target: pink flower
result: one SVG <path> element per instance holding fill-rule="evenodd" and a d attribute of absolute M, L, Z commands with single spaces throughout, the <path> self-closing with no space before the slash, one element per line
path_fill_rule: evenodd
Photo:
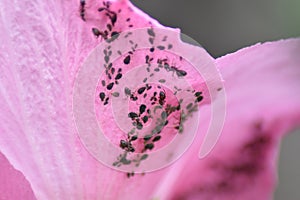
<path fill-rule="evenodd" d="M 186 53 L 189 48 L 195 48 L 190 53 L 191 57 L 202 60 L 217 68 L 224 80 L 222 91 L 226 91 L 226 117 L 220 138 L 210 153 L 202 159 L 198 159 L 199 147 L 204 144 L 209 146 L 211 141 L 207 140 L 203 143 L 204 135 L 198 133 L 192 145 L 179 160 L 169 166 L 154 172 L 127 177 L 126 173 L 109 168 L 98 161 L 88 151 L 89 147 L 82 136 L 78 137 L 73 117 L 72 101 L 73 87 L 76 83 L 77 73 L 91 51 L 106 37 L 114 36 L 118 33 L 145 27 L 162 28 L 160 24 L 143 13 L 126 0 L 117 0 L 109 2 L 86 0 L 37 2 L 24 0 L 12 3 L 5 0 L 0 2 L 1 16 L 0 28 L 1 32 L 0 41 L 1 46 L 0 63 L 1 70 L 0 79 L 0 120 L 0 199 L 156 199 L 231 199 L 271 199 L 276 183 L 276 165 L 280 141 L 284 134 L 300 125 L 300 96 L 298 87 L 300 83 L 300 39 L 291 39 L 255 45 L 217 59 L 211 58 L 202 48 L 185 45 L 182 51 Z M 204 106 L 201 114 L 203 120 L 209 123 L 209 111 Z M 205 101 L 206 105 L 220 100 L 217 95 Z M 114 130 L 109 122 L 105 127 Z M 119 141 L 120 137 L 116 136 L 113 140 Z M 129 150 L 128 143 L 123 148 Z M 141 152 L 145 147 L 137 147 Z M 196 83 L 198 79 L 190 81 Z"/>

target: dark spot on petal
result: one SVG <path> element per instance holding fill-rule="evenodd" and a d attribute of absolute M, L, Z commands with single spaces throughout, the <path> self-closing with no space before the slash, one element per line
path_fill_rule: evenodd
<path fill-rule="evenodd" d="M 130 60 L 131 58 L 129 54 L 128 57 L 127 55 L 123 61 L 125 65 L 126 63 L 126 65 L 130 63 Z"/>
<path fill-rule="evenodd" d="M 155 142 L 160 140 L 161 138 L 161 136 L 159 135 L 157 136 L 151 141 Z"/>
<path fill-rule="evenodd" d="M 140 106 L 139 110 L 141 115 L 142 114 L 144 113 L 146 109 L 146 105 L 145 104 L 143 104 L 141 105 Z"/>
<path fill-rule="evenodd" d="M 99 95 L 99 96 L 102 102 L 103 100 L 104 102 L 105 97 L 105 93 L 103 92 L 102 91 Z"/>
<path fill-rule="evenodd" d="M 122 74 L 120 73 L 118 73 L 115 78 L 115 80 L 118 80 L 122 78 Z"/>
<path fill-rule="evenodd" d="M 110 90 L 113 88 L 114 84 L 113 82 L 107 85 L 107 89 Z"/>
<path fill-rule="evenodd" d="M 154 148 L 154 144 L 150 143 L 148 144 L 146 144 L 144 148 L 147 149 L 152 150 Z"/>
<path fill-rule="evenodd" d="M 142 94 L 146 89 L 146 87 L 143 87 L 139 88 L 137 92 L 139 93 L 137 94 Z"/>

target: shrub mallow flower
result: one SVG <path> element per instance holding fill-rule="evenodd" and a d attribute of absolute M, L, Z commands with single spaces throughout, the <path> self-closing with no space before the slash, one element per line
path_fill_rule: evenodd
<path fill-rule="evenodd" d="M 300 79 L 300 39 L 298 38 L 256 44 L 216 59 L 212 58 L 203 48 L 178 42 L 172 36 L 161 39 L 164 46 L 160 45 L 155 46 L 159 30 L 164 30 L 164 27 L 135 7 L 127 0 L 105 1 L 101 0 L 37 1 L 27 0 L 15 1 L 1 0 L 0 5 L 1 20 L 0 25 L 1 34 L 0 39 L 0 108 L 0 199 L 58 199 L 88 199 L 114 200 L 151 199 L 155 200 L 236 199 L 253 199 L 262 200 L 271 199 L 277 182 L 276 167 L 280 142 L 283 136 L 300 125 L 300 95 L 299 91 Z M 97 158 L 109 159 L 106 152 L 93 146 L 98 136 L 89 136 L 89 131 L 77 134 L 80 128 L 75 124 L 78 113 L 74 113 L 74 91 L 81 67 L 92 64 L 97 65 L 98 58 L 89 58 L 93 50 L 98 48 L 100 44 L 107 44 L 100 57 L 104 63 L 105 72 L 95 88 L 95 115 L 105 135 L 113 146 L 123 153 L 112 162 L 110 167 L 100 162 Z M 162 147 L 175 137 L 172 131 L 176 131 L 184 137 L 192 125 L 184 126 L 190 119 L 188 115 L 199 108 L 201 119 L 198 131 L 186 151 L 170 165 L 166 165 L 158 170 L 147 170 L 151 165 L 151 152 Z M 224 122 L 218 136 L 212 137 L 213 142 L 201 132 L 202 124 L 209 124 L 210 110 L 206 107 L 214 102 L 216 111 L 224 112 Z M 129 120 L 134 128 L 123 136 L 112 120 L 118 115 L 106 114 L 113 111 L 108 108 L 118 96 L 129 101 L 126 113 L 121 109 L 125 104 L 118 104 L 116 108 L 119 114 L 123 117 L 118 125 L 122 126 L 123 121 Z M 128 87 L 124 92 L 114 91 L 116 87 L 132 80 L 125 79 L 124 74 L 143 61 L 148 71 L 154 71 L 148 76 L 139 71 L 130 76 L 146 84 L 139 84 L 135 91 Z M 174 78 L 180 83 L 185 77 L 193 89 L 187 89 L 185 95 L 191 101 L 184 104 L 185 100 L 175 98 L 185 88 L 163 88 L 157 83 L 166 84 Z M 127 33 L 131 41 L 130 52 L 111 51 L 109 45 L 120 39 L 123 33 Z M 204 75 L 211 83 L 206 84 L 197 77 L 197 71 L 188 67 L 190 63 L 184 61 L 187 57 L 203 70 L 215 68 L 219 75 Z M 137 50 L 144 39 L 130 36 L 130 32 L 142 28 L 146 30 L 148 45 L 154 46 L 146 50 Z M 226 114 L 218 102 L 222 91 L 226 96 Z M 151 134 L 139 135 L 146 126 L 151 127 L 151 122 L 156 122 Z M 126 171 L 126 166 L 132 165 L 145 167 L 145 171 Z M 165 73 L 166 80 L 160 77 L 155 84 L 146 82 L 160 73 Z M 171 50 L 176 49 L 186 56 L 172 57 Z M 206 152 L 199 153 L 199 146 L 211 145 Z M 93 124 L 87 120 L 82 123 L 88 130 Z M 110 56 L 119 52 L 119 59 L 110 61 Z M 83 96 L 92 91 L 78 90 Z M 85 120 L 84 107 L 80 112 Z M 176 146 L 172 149 L 177 152 Z M 180 34 L 176 28 L 175 33 Z"/>

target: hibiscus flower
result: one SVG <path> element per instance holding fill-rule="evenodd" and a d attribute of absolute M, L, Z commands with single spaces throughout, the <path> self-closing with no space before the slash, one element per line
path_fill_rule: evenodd
<path fill-rule="evenodd" d="M 254 45 L 214 60 L 203 48 L 178 42 L 179 31 L 165 28 L 135 7 L 127 0 L 103 1 L 90 1 L 84 0 L 37 2 L 24 0 L 12 3 L 5 0 L 0 3 L 1 22 L 0 87 L 1 122 L 0 127 L 0 199 L 175 199 L 271 199 L 276 185 L 276 166 L 280 141 L 285 134 L 298 127 L 300 123 L 300 96 L 298 87 L 300 83 L 300 39 L 290 39 Z M 77 93 L 84 100 L 85 95 L 94 95 L 94 91 L 82 90 L 79 80 L 84 80 L 89 86 L 89 79 L 80 79 L 81 71 L 97 61 L 104 62 L 105 76 L 96 87 L 95 115 L 114 148 L 107 146 L 102 150 L 96 141 L 99 135 L 91 135 L 93 123 L 85 118 L 89 113 L 87 106 L 77 110 Z M 189 140 L 182 140 L 184 151 L 180 157 L 176 147 L 172 147 L 169 156 L 172 163 L 167 162 L 160 166 L 161 160 L 154 163 L 151 152 L 157 148 L 162 148 L 174 135 L 168 134 L 171 127 L 184 137 L 196 125 L 188 113 L 193 113 L 198 107 L 201 118 L 196 136 Z M 121 96 L 139 104 L 129 104 L 129 110 L 138 109 L 138 112 L 121 112 L 123 103 L 115 107 L 120 115 L 121 122 L 131 120 L 135 129 L 124 138 L 116 132 L 117 128 L 111 121 L 114 111 L 104 107 L 112 104 L 114 99 Z M 174 79 L 177 83 L 186 78 L 193 89 L 184 88 L 188 84 L 183 83 L 174 92 L 146 82 L 162 70 L 169 79 L 158 79 L 158 83 L 165 84 Z M 139 71 L 133 73 L 134 80 L 126 81 L 124 72 L 130 72 L 134 65 L 141 61 L 149 67 L 154 60 L 158 68 L 147 77 Z M 131 39 L 131 52 L 115 51 L 110 53 L 113 43 L 118 41 L 126 33 Z M 136 30 L 145 30 L 150 47 L 146 52 L 137 50 L 143 38 L 130 36 L 130 31 L 134 35 Z M 115 86 L 130 83 L 140 79 L 145 83 L 134 91 L 130 88 L 120 92 L 114 90 Z M 135 131 L 142 130 L 150 120 L 159 122 L 152 135 L 138 135 Z M 206 135 L 201 131 L 208 129 L 211 117 L 209 105 L 214 105 L 212 110 L 221 115 L 213 115 L 218 126 Z M 155 43 L 161 29 L 173 32 L 161 39 L 163 46 Z M 141 95 L 146 99 L 150 96 L 144 91 L 152 91 L 154 97 L 144 104 L 138 101 Z M 126 167 L 133 163 L 145 170 L 130 172 Z M 182 94 L 182 90 L 186 90 L 187 101 L 169 97 Z M 151 105 L 152 101 L 157 115 L 151 115 L 146 106 Z M 172 58 L 170 52 L 174 49 L 184 55 Z M 100 49 L 102 57 L 93 57 L 93 53 Z M 111 56 L 119 54 L 119 60 L 111 60 Z M 110 156 L 119 152 L 124 152 L 118 157 Z M 137 156 L 129 158 L 134 152 L 138 152 Z M 78 116 L 83 116 L 83 121 L 78 120 Z M 172 150 L 178 156 L 172 157 Z M 202 73 L 199 77 L 196 69 Z M 226 117 L 224 106 L 226 102 Z M 111 66 L 124 66 L 116 68 Z M 85 133 L 82 128 L 87 128 Z M 94 80 L 92 75 L 90 81 Z"/>

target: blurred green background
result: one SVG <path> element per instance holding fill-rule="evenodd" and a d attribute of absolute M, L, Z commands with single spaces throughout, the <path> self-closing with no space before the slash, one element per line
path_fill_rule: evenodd
<path fill-rule="evenodd" d="M 300 0 L 228 0 L 224 1 L 216 0 L 187 0 L 183 1 L 179 0 L 132 0 L 133 3 L 154 18 L 159 20 L 161 24 L 172 27 L 177 27 L 181 29 L 183 33 L 191 37 L 200 43 L 213 57 L 218 57 L 228 53 L 261 41 L 268 41 L 277 40 L 283 38 L 295 37 L 300 36 Z"/>
<path fill-rule="evenodd" d="M 133 3 L 154 18 L 160 21 L 161 24 L 176 28 L 180 28 L 183 33 L 191 37 L 197 41 L 214 57 L 218 57 L 237 50 L 244 47 L 260 42 L 277 40 L 287 38 L 300 36 L 300 0 L 228 0 L 224 1 L 218 0 L 141 0 L 132 0 Z M 275 200 L 300 200 L 300 144 L 300 130 L 288 135 L 282 143 L 282 147 L 280 151 L 281 156 L 279 160 L 279 186 L 275 193 Z"/>

